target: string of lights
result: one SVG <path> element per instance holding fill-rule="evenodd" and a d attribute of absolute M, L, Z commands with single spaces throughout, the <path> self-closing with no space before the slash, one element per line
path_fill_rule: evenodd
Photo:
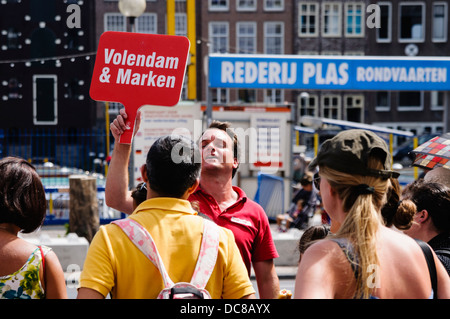
<path fill-rule="evenodd" d="M 69 55 L 50 57 L 45 57 L 29 59 L 6 60 L 0 60 L 0 64 L 9 64 L 13 66 L 20 63 L 30 64 L 34 62 L 39 62 L 44 63 L 48 61 L 57 61 L 66 60 L 70 59 L 73 63 L 78 58 L 84 58 L 88 60 L 89 60 L 91 56 L 95 56 L 97 52 L 87 52 L 89 53 L 85 53 Z"/>

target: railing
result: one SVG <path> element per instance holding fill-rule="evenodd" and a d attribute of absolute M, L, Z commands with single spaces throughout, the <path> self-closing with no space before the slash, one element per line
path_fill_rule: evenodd
<path fill-rule="evenodd" d="M 107 223 L 112 220 L 124 217 L 121 213 L 106 206 L 104 200 L 105 173 L 108 159 L 106 152 L 106 136 L 104 130 L 90 129 L 47 129 L 36 128 L 32 129 L 16 129 L 0 130 L 0 158 L 8 156 L 19 156 L 31 162 L 36 168 L 41 178 L 45 188 L 48 205 L 45 224 L 64 224 L 69 222 L 69 175 L 76 174 L 87 174 L 96 177 L 99 203 L 99 214 L 101 223 Z"/>

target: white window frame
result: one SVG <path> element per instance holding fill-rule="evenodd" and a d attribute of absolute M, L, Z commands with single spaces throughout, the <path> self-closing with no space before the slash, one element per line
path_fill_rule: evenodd
<path fill-rule="evenodd" d="M 325 99 L 331 99 L 336 98 L 337 100 L 337 105 L 328 106 L 327 109 L 331 110 L 336 108 L 337 112 L 337 118 L 335 119 L 341 120 L 342 118 L 342 113 L 341 109 L 342 101 L 341 96 L 337 94 L 324 94 L 322 95 L 321 96 L 321 111 L 322 117 L 326 118 L 333 119 L 332 117 L 327 117 L 325 113 Z"/>
<path fill-rule="evenodd" d="M 320 23 L 319 14 L 319 3 L 315 2 L 299 2 L 298 7 L 298 36 L 301 37 L 317 37 L 319 34 L 319 21 Z M 312 32 L 309 32 L 310 27 L 309 18 L 312 16 L 316 17 L 315 18 L 315 31 L 311 33 Z M 302 17 L 306 17 L 307 22 L 306 25 L 306 30 L 309 30 L 305 33 L 301 32 L 303 24 L 302 23 Z M 303 5 L 307 6 L 307 7 L 306 11 L 302 11 L 302 7 Z M 315 6 L 315 10 L 311 10 L 311 6 Z"/>
<path fill-rule="evenodd" d="M 243 4 L 245 5 L 240 4 L 240 0 L 236 0 L 236 10 L 239 12 L 253 12 L 257 11 L 257 4 L 258 0 L 252 0 L 251 2 L 254 4 L 248 3 L 250 1 L 247 1 Z"/>
<path fill-rule="evenodd" d="M 104 16 L 104 31 L 120 31 L 125 32 L 127 29 L 127 21 L 125 16 L 120 13 L 111 12 L 109 13 L 105 13 Z M 123 21 L 123 28 L 109 28 L 108 25 L 108 18 L 110 17 L 114 17 L 118 19 Z"/>
<path fill-rule="evenodd" d="M 391 43 L 392 41 L 392 3 L 390 2 L 378 2 L 377 4 L 380 6 L 386 6 L 388 9 L 388 20 L 387 24 L 388 32 L 387 30 L 388 36 L 388 38 L 384 39 L 383 37 L 383 39 L 379 37 L 379 29 L 376 29 L 376 39 L 377 43 Z"/>
<path fill-rule="evenodd" d="M 231 90 L 224 88 L 212 88 L 211 90 L 212 98 L 212 102 L 216 104 L 225 104 L 229 103 L 230 97 L 229 99 L 230 91 Z"/>
<path fill-rule="evenodd" d="M 258 23 L 254 22 L 241 21 L 236 23 L 236 51 L 237 53 L 248 54 L 255 54 L 257 51 L 257 24 Z M 250 39 L 253 43 L 253 50 L 252 52 L 248 51 L 241 52 L 240 40 L 242 39 Z M 253 29 L 253 34 L 240 34 L 240 27 L 244 25 L 251 26 Z"/>
<path fill-rule="evenodd" d="M 215 21 L 213 22 L 209 22 L 208 29 L 208 34 L 210 46 L 209 47 L 209 52 L 212 53 L 225 53 L 229 52 L 229 23 L 224 21 Z M 214 48 L 214 43 L 213 38 L 214 38 L 217 37 L 226 38 L 225 48 L 225 52 L 221 52 L 216 50 L 216 48 Z M 221 25 L 225 26 L 226 31 L 226 35 L 213 35 L 213 30 L 214 26 L 218 26 Z"/>
<path fill-rule="evenodd" d="M 322 29 L 321 27 L 323 37 L 341 37 L 342 33 L 342 3 L 330 2 L 325 2 L 323 3 L 322 4 L 322 20 L 321 18 Z M 337 16 L 337 30 L 333 33 L 330 32 L 331 28 L 328 28 L 329 32 L 326 32 L 326 26 L 327 26 L 325 22 L 326 17 L 332 18 Z M 331 15 L 325 15 L 325 12 L 329 6 L 330 9 L 333 9 Z M 337 9 L 337 11 L 333 10 Z"/>
<path fill-rule="evenodd" d="M 153 34 L 157 34 L 158 32 L 158 18 L 156 13 L 145 13 L 140 16 L 136 18 L 135 24 L 136 28 L 136 32 L 143 33 Z M 147 29 L 149 30 L 141 29 L 139 26 L 139 21 L 147 18 L 152 19 L 152 21 L 149 21 L 154 23 L 149 23 L 153 29 L 153 30 Z"/>
<path fill-rule="evenodd" d="M 284 22 L 280 21 L 271 21 L 269 22 L 264 22 L 264 53 L 267 54 L 284 54 L 285 42 L 284 37 L 285 39 L 285 29 Z M 280 38 L 281 40 L 280 48 L 279 49 L 280 53 L 268 53 L 268 45 L 267 40 L 270 38 Z M 281 35 L 277 34 L 268 34 L 268 29 L 270 25 L 274 25 L 278 23 L 281 27 Z"/>
<path fill-rule="evenodd" d="M 58 123 L 58 98 L 57 93 L 58 95 L 57 86 L 57 75 L 41 75 L 35 74 L 37 75 L 33 75 L 33 121 L 34 125 L 57 125 Z M 53 105 L 54 107 L 54 120 L 52 121 L 38 121 L 37 116 L 38 111 L 37 106 L 37 80 L 40 79 L 53 79 L 54 81 L 53 85 L 54 87 L 54 95 L 53 97 L 54 101 Z"/>
<path fill-rule="evenodd" d="M 423 111 L 424 107 L 424 91 L 413 91 L 416 92 L 420 92 L 420 105 L 406 106 L 401 106 L 400 103 L 400 95 L 401 93 L 406 94 L 411 93 L 408 91 L 399 91 L 397 94 L 397 109 L 399 112 L 418 111 Z"/>
<path fill-rule="evenodd" d="M 264 92 L 264 103 L 276 105 L 278 104 L 282 104 L 284 101 L 284 90 L 282 89 L 265 89 Z"/>
<path fill-rule="evenodd" d="M 448 4 L 445 2 L 434 2 L 432 8 L 432 42 L 438 43 L 447 42 L 448 36 Z M 438 6 L 444 6 L 443 28 L 444 34 L 442 38 L 435 38 L 433 35 L 434 32 L 436 19 L 435 18 L 435 7 Z"/>
<path fill-rule="evenodd" d="M 302 98 L 300 94 L 297 99 L 297 100 L 299 111 L 299 116 L 302 116 L 302 110 L 305 110 L 305 115 L 308 115 L 316 117 L 320 117 L 319 102 L 318 104 L 319 99 L 317 94 L 309 94 L 309 97 L 305 98 Z M 303 100 L 306 100 L 307 102 L 304 106 L 303 104 Z M 313 103 L 310 102 L 313 101 Z"/>
<path fill-rule="evenodd" d="M 177 12 L 179 13 L 175 13 L 175 35 L 180 36 L 187 36 L 187 14 L 182 12 Z"/>
<path fill-rule="evenodd" d="M 418 2 L 401 2 L 399 3 L 398 12 L 398 39 L 399 43 L 421 43 L 425 42 L 426 26 L 426 6 L 424 2 Z M 421 6 L 422 8 L 422 22 L 421 37 L 416 39 L 414 38 L 401 38 L 401 34 L 402 32 L 401 28 L 402 20 L 401 22 L 402 15 L 401 17 L 402 7 L 404 6 Z"/>
<path fill-rule="evenodd" d="M 445 109 L 447 102 L 447 95 L 445 91 L 431 91 L 430 94 L 430 109 L 433 111 L 442 111 Z M 438 105 L 437 100 L 438 102 L 438 94 L 442 94 L 443 96 L 443 105 Z"/>
<path fill-rule="evenodd" d="M 347 2 L 345 3 L 344 26 L 344 33 L 346 37 L 353 38 L 359 38 L 364 37 L 365 33 L 365 9 L 366 7 L 364 3 L 360 2 Z M 354 21 L 353 22 L 351 28 L 354 32 L 350 33 L 348 31 L 349 26 L 348 23 L 349 15 L 349 11 L 351 7 L 352 7 L 354 12 L 355 11 L 359 6 L 360 12 L 360 14 L 355 14 L 357 13 L 353 12 L 352 16 L 352 20 L 355 20 L 359 15 L 360 19 L 360 32 L 356 33 L 357 26 Z"/>
<path fill-rule="evenodd" d="M 365 98 L 363 94 L 344 94 L 343 99 L 344 109 L 345 115 L 345 119 L 349 121 L 348 116 L 348 109 L 352 108 L 353 109 L 359 108 L 361 110 L 360 115 L 359 123 L 364 123 L 364 110 Z M 346 104 L 348 98 L 350 98 L 354 101 L 352 106 L 347 105 L 347 102 Z M 355 102 L 357 98 L 361 101 L 360 105 L 355 105 Z"/>
<path fill-rule="evenodd" d="M 375 97 L 375 111 L 378 112 L 390 112 L 391 108 L 391 92 L 389 91 L 378 91 L 376 94 L 383 92 L 388 94 L 387 95 L 388 105 L 378 105 L 378 100 L 376 95 Z"/>
<path fill-rule="evenodd" d="M 229 11 L 229 1 L 231 0 L 222 0 L 226 2 L 226 5 L 224 6 L 215 5 L 213 4 L 213 0 L 208 0 L 208 7 L 209 11 L 214 12 L 220 12 Z"/>
<path fill-rule="evenodd" d="M 275 12 L 284 11 L 285 3 L 284 5 L 284 0 L 264 0 L 264 11 L 265 11 Z M 279 6 L 274 2 L 279 1 Z"/>

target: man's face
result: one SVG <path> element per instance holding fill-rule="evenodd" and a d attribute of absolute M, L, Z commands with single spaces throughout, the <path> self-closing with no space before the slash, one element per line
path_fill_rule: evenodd
<path fill-rule="evenodd" d="M 215 169 L 230 169 L 230 171 L 235 167 L 237 167 L 237 160 L 235 160 L 233 152 L 233 141 L 229 135 L 225 131 L 218 129 L 207 129 L 201 139 L 200 146 L 202 154 L 202 170 Z"/>

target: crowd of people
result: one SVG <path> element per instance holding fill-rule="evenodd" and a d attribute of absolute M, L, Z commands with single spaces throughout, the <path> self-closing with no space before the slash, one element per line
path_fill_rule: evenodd
<path fill-rule="evenodd" d="M 216 299 L 255 298 L 256 292 L 250 280 L 251 270 L 255 274 L 259 296 L 263 299 L 280 298 L 280 286 L 274 263 L 278 255 L 267 216 L 262 208 L 248 197 L 242 189 L 233 185 L 232 180 L 238 169 L 240 156 L 239 141 L 228 123 L 213 121 L 197 142 L 179 135 L 163 136 L 155 141 L 148 152 L 145 165 L 141 167 L 142 182 L 130 191 L 128 169 L 132 145 L 116 143 L 111 160 L 106 183 L 105 197 L 107 205 L 128 214 L 127 218 L 101 227 L 91 242 L 80 278 L 78 298 L 148 299 L 210 297 Z M 391 158 L 386 142 L 374 133 L 364 130 L 345 130 L 325 142 L 308 168 L 309 172 L 299 178 L 299 190 L 294 194 L 290 210 L 276 219 L 282 232 L 294 227 L 304 230 L 298 245 L 300 255 L 293 298 L 301 298 L 450 299 L 450 170 L 443 168 L 435 169 L 403 188 L 398 183 L 398 173 L 392 169 Z M 45 217 L 46 203 L 44 188 L 33 166 L 22 158 L 8 157 L 0 160 L 0 289 L 0 298 L 67 298 L 63 271 L 56 255 L 50 248 L 31 244 L 18 237 L 19 232 L 32 232 L 41 226 Z M 111 124 L 111 131 L 116 141 L 127 128 L 125 111 L 121 110 L 120 114 Z M 319 202 L 326 215 L 328 225 L 308 226 Z M 140 117 L 138 113 L 135 132 L 140 128 Z"/>

